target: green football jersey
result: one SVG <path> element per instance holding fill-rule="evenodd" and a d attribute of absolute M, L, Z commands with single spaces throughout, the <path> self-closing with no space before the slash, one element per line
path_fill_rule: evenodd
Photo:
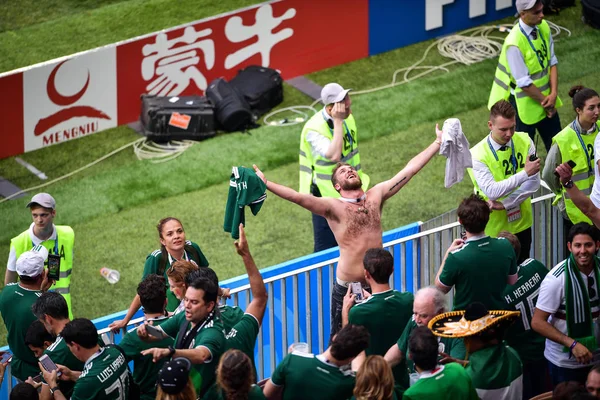
<path fill-rule="evenodd" d="M 504 296 L 508 310 L 521 311 L 521 318 L 509 327 L 506 334 L 506 342 L 517 351 L 523 363 L 544 359 L 545 338 L 536 332 L 531 327 L 531 322 L 542 282 L 544 278 L 549 272 L 542 263 L 534 259 L 528 258 L 519 266 L 518 273 L 518 281 L 513 285 L 508 285 L 504 292 Z"/>
<path fill-rule="evenodd" d="M 42 291 L 25 289 L 17 283 L 10 283 L 4 287 L 0 293 L 0 312 L 7 330 L 7 341 L 13 356 L 11 363 L 11 372 L 13 376 L 23 381 L 29 377 L 39 374 L 38 360 L 33 353 L 25 343 L 25 336 L 30 324 L 37 319 L 32 312 L 32 306 L 41 295 Z"/>
<path fill-rule="evenodd" d="M 232 238 L 239 239 L 239 224 L 242 223 L 245 227 L 245 206 L 249 206 L 253 215 L 255 215 L 259 212 L 266 197 L 266 184 L 256 174 L 252 169 L 244 167 L 233 167 L 231 176 L 227 202 L 226 205 L 224 223 L 224 231 L 231 233 Z"/>
<path fill-rule="evenodd" d="M 355 376 L 349 365 L 343 367 L 339 367 L 328 362 L 320 355 L 293 352 L 287 355 L 276 368 L 271 377 L 272 383 L 278 386 L 284 386 L 282 400 L 304 400 L 308 398 L 312 400 L 346 399 L 351 398 L 355 382 Z"/>
<path fill-rule="evenodd" d="M 154 400 L 156 396 L 156 383 L 158 374 L 167 358 L 164 358 L 154 363 L 151 355 L 142 356 L 141 351 L 155 347 L 162 348 L 166 348 L 174 343 L 173 338 L 169 337 L 158 341 L 146 342 L 141 339 L 137 333 L 137 327 L 127 333 L 119 344 L 126 356 L 128 362 L 133 360 L 133 378 L 135 383 L 139 385 L 141 394 L 141 399 L 146 400 Z M 169 317 L 162 317 L 148 320 L 153 322 L 153 326 L 159 326 L 169 319 Z"/>
<path fill-rule="evenodd" d="M 476 351 L 470 355 L 466 371 L 469 375 L 478 394 L 482 398 L 519 399 L 522 395 L 523 383 L 522 364 L 515 350 L 504 344 L 499 344 Z"/>
<path fill-rule="evenodd" d="M 433 371 L 429 371 L 422 373 L 417 381 L 407 390 L 404 393 L 403 399 L 408 400 L 412 399 L 427 400 L 453 400 L 457 399 L 466 400 L 478 400 L 479 398 L 470 377 L 462 366 L 456 363 L 451 363 L 444 365 L 438 365 Z"/>
<path fill-rule="evenodd" d="M 233 349 L 239 350 L 246 354 L 250 359 L 253 367 L 255 380 L 257 379 L 257 374 L 254 359 L 254 350 L 258 333 L 260 328 L 258 321 L 252 314 L 244 314 L 242 318 L 226 335 L 226 350 Z"/>
<path fill-rule="evenodd" d="M 142 280 L 149 274 L 157 274 L 160 260 L 162 256 L 161 249 L 157 249 L 148 255 L 145 262 Z M 184 260 L 192 260 L 200 267 L 206 267 L 210 265 L 197 243 L 186 240 L 185 244 L 190 245 L 198 252 L 199 259 L 191 252 L 185 252 Z M 163 275 L 166 281 L 166 290 L 168 303 L 167 304 L 167 311 L 172 312 L 177 308 L 180 302 L 176 297 L 169 289 L 168 278 L 166 274 L 168 269 L 171 265 L 169 257 L 168 257 Z"/>
<path fill-rule="evenodd" d="M 127 366 L 126 360 L 122 353 L 115 347 L 107 347 L 102 348 L 87 361 L 78 380 L 76 381 L 71 400 L 129 400 L 129 395 L 130 376 Z"/>
<path fill-rule="evenodd" d="M 464 360 L 466 356 L 466 349 L 462 338 L 453 338 L 437 337 L 439 345 L 438 352 L 447 354 L 453 358 L 460 360 Z M 403 354 L 409 371 L 412 373 L 416 372 L 414 364 L 408 355 L 408 341 L 412 332 L 417 326 L 416 322 L 411 318 L 397 344 L 398 347 Z M 438 361 L 443 358 L 440 354 Z"/>
<path fill-rule="evenodd" d="M 502 238 L 498 239 L 486 236 L 479 239 L 467 241 L 463 247 L 448 254 L 444 267 L 439 279 L 442 284 L 449 287 L 455 286 L 454 305 L 452 310 L 463 310 L 470 304 L 474 302 L 481 302 L 490 310 L 501 310 L 506 307 L 503 296 L 503 292 L 507 284 L 508 275 L 513 275 L 517 273 L 516 255 L 509 241 Z"/>
<path fill-rule="evenodd" d="M 220 317 L 221 321 L 226 333 L 229 333 L 232 328 L 241 320 L 244 315 L 244 311 L 240 308 L 236 306 L 220 305 L 219 308 Z"/>
<path fill-rule="evenodd" d="M 225 400 L 225 396 L 222 390 L 215 384 L 208 390 L 208 391 L 202 400 Z M 261 388 L 256 385 L 252 385 L 249 392 L 245 399 L 250 400 L 267 400 L 263 393 Z"/>
<path fill-rule="evenodd" d="M 84 367 L 84 363 L 75 357 L 68 347 L 64 339 L 59 334 L 54 343 L 47 348 L 43 353 L 48 355 L 53 362 L 57 364 L 63 365 L 74 371 L 82 371 Z M 60 380 L 57 382 L 62 392 L 67 398 L 72 394 L 75 382 L 71 381 L 65 381 Z"/>
<path fill-rule="evenodd" d="M 413 303 L 414 297 L 412 293 L 406 292 L 402 293 L 395 290 L 390 290 L 383 292 L 374 294 L 363 302 L 352 307 L 349 313 L 349 323 L 366 326 L 370 334 L 370 344 L 366 351 L 366 355 L 379 355 L 384 356 L 390 347 L 395 343 L 402 334 L 408 322 L 410 321 L 413 314 Z M 393 368 L 395 382 L 407 389 L 409 381 L 405 363 L 401 363 Z"/>
<path fill-rule="evenodd" d="M 193 368 L 190 374 L 190 379 L 192 379 L 196 391 L 199 396 L 203 396 L 208 389 L 215 381 L 215 377 L 216 367 L 221 356 L 225 350 L 226 344 L 224 328 L 219 317 L 215 316 L 207 323 L 202 328 L 198 330 L 195 337 L 190 344 L 189 349 L 204 347 L 210 351 L 211 355 L 210 361 L 200 364 L 193 364 Z M 181 325 L 185 319 L 185 313 L 180 313 L 172 317 L 161 325 L 164 332 L 170 336 L 175 338 L 177 344 L 179 331 Z M 192 328 L 190 323 L 188 323 L 186 333 Z"/>

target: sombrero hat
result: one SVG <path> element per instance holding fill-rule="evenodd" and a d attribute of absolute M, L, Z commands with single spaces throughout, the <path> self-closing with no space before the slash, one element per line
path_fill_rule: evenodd
<path fill-rule="evenodd" d="M 430 320 L 428 327 L 436 336 L 451 338 L 461 338 L 478 335 L 493 327 L 505 327 L 513 323 L 516 319 L 520 317 L 520 312 L 516 311 L 495 310 L 489 311 L 482 303 L 473 303 L 465 310 L 448 312 L 438 315 Z"/>

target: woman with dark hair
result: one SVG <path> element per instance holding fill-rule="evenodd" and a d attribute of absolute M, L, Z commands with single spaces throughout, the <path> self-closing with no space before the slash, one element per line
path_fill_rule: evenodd
<path fill-rule="evenodd" d="M 396 400 L 397 398 L 394 392 L 394 379 L 391 368 L 382 356 L 376 355 L 371 355 L 366 358 L 357 372 L 353 399 L 360 400 Z"/>
<path fill-rule="evenodd" d="M 568 95 L 572 97 L 573 110 L 577 113 L 576 118 L 552 139 L 552 146 L 548 153 L 542 174 L 542 178 L 556 195 L 556 200 L 564 218 L 564 236 L 566 237 L 571 226 L 580 222 L 591 223 L 590 219 L 577 208 L 567 194 L 555 172 L 556 167 L 562 163 L 572 161 L 573 175 L 572 183 L 567 181 L 567 185 L 574 184 L 589 197 L 599 206 L 600 202 L 600 187 L 596 196 L 592 193 L 592 187 L 598 174 L 595 158 L 596 154 L 595 143 L 598 133 L 598 117 L 600 98 L 597 92 L 579 85 L 571 88 Z M 598 202 L 594 201 L 594 196 Z"/>
<path fill-rule="evenodd" d="M 185 232 L 182 223 L 176 218 L 172 217 L 168 217 L 160 220 L 157 226 L 161 247 L 148 255 L 145 262 L 142 279 L 151 274 L 156 274 L 161 275 L 168 279 L 167 272 L 173 263 L 177 261 L 183 260 L 191 262 L 195 264 L 199 267 L 204 267 L 209 266 L 208 261 L 197 244 L 186 239 Z M 136 295 L 132 302 L 124 319 L 115 321 L 108 326 L 114 331 L 118 331 L 125 327 L 141 306 L 140 297 Z M 167 282 L 167 311 L 171 312 L 175 310 L 180 302 L 174 294 L 170 290 Z"/>
<path fill-rule="evenodd" d="M 260 387 L 254 384 L 255 380 L 253 367 L 250 358 L 240 350 L 230 349 L 224 353 L 219 362 L 216 373 L 216 382 L 209 390 L 203 399 L 206 400 L 262 400 L 266 399 Z"/>

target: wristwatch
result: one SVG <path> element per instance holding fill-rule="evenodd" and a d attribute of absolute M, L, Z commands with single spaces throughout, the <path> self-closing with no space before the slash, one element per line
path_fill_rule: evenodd
<path fill-rule="evenodd" d="M 574 183 L 572 179 L 568 180 L 567 182 L 563 183 L 563 186 L 568 189 L 572 188 L 574 185 Z"/>
<path fill-rule="evenodd" d="M 169 345 L 171 346 L 168 346 L 169 353 L 169 357 L 171 357 L 175 354 L 176 350 L 173 346 Z"/>
<path fill-rule="evenodd" d="M 56 387 L 50 388 L 50 391 L 53 396 L 56 391 L 60 391 L 60 387 L 58 386 L 54 386 Z"/>

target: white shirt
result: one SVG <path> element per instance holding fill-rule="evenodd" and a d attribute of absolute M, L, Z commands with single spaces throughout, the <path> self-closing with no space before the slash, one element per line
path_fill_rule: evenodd
<path fill-rule="evenodd" d="M 29 235 L 32 242 L 32 248 L 48 240 L 56 240 L 57 236 L 56 228 L 53 223 L 53 231 L 51 235 L 48 239 L 44 240 L 39 239 L 34 233 L 33 229 L 35 224 L 31 223 L 29 230 Z M 16 270 L 16 263 L 17 259 L 16 254 L 16 249 L 11 246 L 10 249 L 9 256 L 7 264 L 7 270 L 15 272 Z"/>
<path fill-rule="evenodd" d="M 595 179 L 590 197 L 595 206 L 600 208 L 600 172 L 598 166 L 598 162 L 600 162 L 600 156 L 598 152 L 600 151 L 600 133 L 596 138 L 594 144 L 594 163 Z M 597 124 L 591 128 L 597 128 Z"/>
<path fill-rule="evenodd" d="M 496 181 L 487 165 L 473 157 L 473 174 L 481 191 L 491 200 L 496 200 L 509 194 L 502 202 L 506 210 L 519 205 L 525 200 L 533 195 L 539 189 L 540 183 L 540 176 L 539 172 L 531 177 L 523 170 L 501 181 Z M 490 133 L 489 137 L 490 142 L 497 153 L 502 145 L 496 142 Z M 532 154 L 535 154 L 535 147 L 533 142 L 530 138 L 530 145 L 527 157 Z M 510 148 L 512 143 L 512 139 L 505 145 Z"/>
<path fill-rule="evenodd" d="M 331 141 L 330 139 L 315 131 L 309 130 L 306 135 L 306 139 L 310 146 L 313 155 L 318 155 L 324 157 L 329 148 Z M 321 111 L 323 118 L 327 121 L 331 120 L 333 122 L 332 118 L 326 111 L 324 107 Z"/>
<path fill-rule="evenodd" d="M 566 306 L 566 301 L 564 288 L 565 284 L 565 260 L 555 266 L 546 276 L 541 284 L 538 299 L 535 307 L 541 310 L 551 314 L 548 321 L 551 325 L 563 334 L 568 335 L 566 319 L 555 318 L 554 315 L 559 309 L 561 305 Z M 544 355 L 547 360 L 559 367 L 574 369 L 583 367 L 586 365 L 578 363 L 574 356 L 569 360 L 569 352 L 563 352 L 563 345 L 547 339 L 546 340 Z M 598 327 L 598 318 L 593 322 L 596 339 L 600 338 Z M 587 288 L 588 276 L 580 272 L 580 273 Z M 592 313 L 600 311 L 600 306 L 592 307 Z M 599 300 L 598 293 L 589 301 L 591 302 Z M 589 276 L 594 276 L 592 272 Z"/>
<path fill-rule="evenodd" d="M 507 57 L 507 61 L 512 75 L 516 82 L 516 85 L 521 88 L 531 85 L 533 81 L 530 76 L 530 74 L 525 62 L 523 55 L 518 46 L 508 46 L 506 53 Z M 558 62 L 554 50 L 554 44 L 552 36 L 551 34 L 549 38 L 542 38 L 545 40 L 549 40 L 550 62 L 548 68 L 557 64 Z M 525 33 L 530 36 L 534 28 L 526 24 L 519 18 L 519 24 Z M 516 26 L 512 29 L 519 29 Z M 538 30 L 538 35 L 540 35 L 539 28 Z"/>

